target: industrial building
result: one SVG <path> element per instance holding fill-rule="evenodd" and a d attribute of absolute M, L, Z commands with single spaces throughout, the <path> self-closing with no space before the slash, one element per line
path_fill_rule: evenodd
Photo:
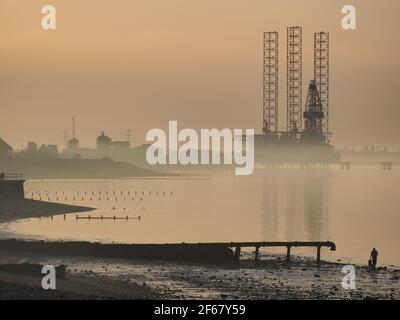
<path fill-rule="evenodd" d="M 113 150 L 114 151 L 120 151 L 129 150 L 130 148 L 130 142 L 128 141 L 113 141 L 109 136 L 105 135 L 104 131 L 102 131 L 100 135 L 97 138 L 97 151 L 100 152 L 105 152 Z"/>

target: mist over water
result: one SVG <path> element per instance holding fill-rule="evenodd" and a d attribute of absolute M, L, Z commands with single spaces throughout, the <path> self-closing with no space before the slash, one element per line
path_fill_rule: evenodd
<path fill-rule="evenodd" d="M 323 259 L 343 259 L 363 263 L 367 262 L 371 248 L 376 247 L 380 253 L 380 263 L 400 265 L 400 235 L 398 228 L 400 221 L 400 199 L 398 195 L 400 184 L 400 170 L 386 171 L 370 167 L 356 167 L 349 171 L 342 171 L 338 169 L 312 169 L 308 170 L 290 169 L 259 170 L 249 177 L 235 177 L 230 172 L 197 177 L 150 179 L 26 181 L 27 198 L 95 207 L 95 211 L 79 214 L 79 216 L 104 217 L 119 217 L 142 218 L 127 220 L 76 220 L 76 214 L 38 219 L 29 219 L 3 225 L 2 230 L 22 237 L 132 243 L 226 242 L 235 241 L 334 241 L 337 245 L 337 252 L 333 253 L 323 250 Z M 293 254 L 315 254 L 313 250 L 294 249 Z"/>

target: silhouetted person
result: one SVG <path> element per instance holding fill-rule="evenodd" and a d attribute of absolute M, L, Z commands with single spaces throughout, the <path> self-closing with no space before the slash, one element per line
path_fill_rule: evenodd
<path fill-rule="evenodd" d="M 371 266 L 372 270 L 375 270 L 376 268 L 377 262 L 378 252 L 374 247 L 372 251 L 371 252 L 370 257 L 372 264 L 371 262 Z"/>
<path fill-rule="evenodd" d="M 5 177 L 5 176 L 4 172 L 1 172 L 0 175 L 0 181 L 3 181 Z"/>

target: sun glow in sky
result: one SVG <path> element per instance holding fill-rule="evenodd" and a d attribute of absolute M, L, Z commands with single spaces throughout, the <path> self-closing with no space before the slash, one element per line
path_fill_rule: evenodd
<path fill-rule="evenodd" d="M 77 117 L 77 134 L 83 146 L 93 146 L 97 135 L 103 130 L 116 139 L 122 139 L 129 127 L 139 143 L 143 141 L 147 130 L 155 127 L 166 128 L 169 120 L 178 120 L 181 126 L 197 128 L 253 128 L 261 132 L 262 120 L 262 35 L 264 31 L 276 30 L 280 32 L 280 101 L 281 127 L 285 129 L 286 43 L 286 26 L 303 25 L 304 51 L 304 93 L 312 74 L 312 49 L 313 33 L 322 30 L 331 33 L 331 127 L 334 143 L 340 146 L 371 144 L 399 147 L 400 127 L 398 123 L 400 112 L 398 97 L 400 86 L 399 37 L 400 23 L 398 17 L 400 2 L 396 0 L 374 1 L 351 1 L 357 10 L 357 31 L 346 31 L 341 28 L 341 7 L 349 3 L 342 1 L 298 0 L 255 0 L 251 1 L 227 0 L 149 0 L 71 0 L 67 1 L 1 0 L 0 7 L 0 101 L 1 118 L 0 135 L 16 148 L 30 140 L 40 143 L 56 143 L 62 146 L 64 129 L 70 130 L 72 115 Z M 45 31 L 41 29 L 41 6 L 52 3 L 57 8 L 57 31 Z"/>

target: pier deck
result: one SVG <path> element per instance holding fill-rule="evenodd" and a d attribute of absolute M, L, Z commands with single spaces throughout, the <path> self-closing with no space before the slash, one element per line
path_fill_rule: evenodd
<path fill-rule="evenodd" d="M 292 247 L 315 247 L 317 251 L 317 263 L 320 263 L 321 259 L 321 247 L 329 247 L 331 251 L 335 251 L 336 247 L 335 243 L 327 241 L 328 242 L 305 242 L 296 241 L 292 242 L 248 242 L 226 243 L 224 244 L 231 248 L 235 248 L 234 259 L 234 263 L 239 263 L 240 257 L 241 248 L 248 247 L 255 247 L 255 261 L 259 261 L 259 247 L 285 247 L 287 250 L 287 254 L 286 258 L 289 263 L 290 261 L 290 255 Z"/>

